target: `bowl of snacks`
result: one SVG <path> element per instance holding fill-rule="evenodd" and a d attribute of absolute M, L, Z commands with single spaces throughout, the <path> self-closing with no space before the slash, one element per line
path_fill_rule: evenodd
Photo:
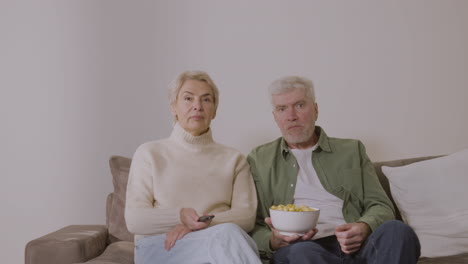
<path fill-rule="evenodd" d="M 308 231 L 316 227 L 317 222 L 320 214 L 320 210 L 318 208 L 314 208 L 303 205 L 299 206 L 292 204 L 288 204 L 286 205 L 274 205 L 270 207 L 270 215 L 273 227 L 279 231 L 281 235 L 286 235 L 290 236 L 294 234 L 303 235 Z"/>

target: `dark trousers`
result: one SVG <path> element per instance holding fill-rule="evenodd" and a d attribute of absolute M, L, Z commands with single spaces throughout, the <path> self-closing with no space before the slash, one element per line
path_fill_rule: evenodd
<path fill-rule="evenodd" d="M 276 264 L 284 264 L 288 263 L 295 264 L 309 263 L 320 264 L 344 264 L 352 263 L 381 264 L 412 264 L 416 263 L 420 255 L 420 244 L 417 236 L 413 230 L 407 225 L 400 221 L 394 220 L 386 222 L 378 227 L 367 239 L 359 251 L 354 254 L 349 255 L 342 252 L 339 244 L 335 236 L 331 236 L 314 240 L 294 243 L 280 249 L 274 253 L 272 262 Z"/>

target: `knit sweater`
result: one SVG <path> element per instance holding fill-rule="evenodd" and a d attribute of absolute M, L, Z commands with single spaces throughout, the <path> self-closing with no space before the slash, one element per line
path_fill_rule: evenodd
<path fill-rule="evenodd" d="M 253 229 L 256 213 L 257 201 L 255 187 L 246 158 L 238 150 L 215 143 L 212 137 L 211 129 L 202 135 L 194 136 L 184 130 L 177 122 L 169 138 L 146 143 L 140 146 L 135 152 L 130 169 L 126 198 L 125 218 L 128 230 L 135 235 L 136 240 L 145 236 L 165 233 L 181 222 L 179 213 L 182 208 L 194 208 L 200 216 L 205 213 L 216 215 L 210 225 L 230 222 L 238 225 L 247 232 Z"/>

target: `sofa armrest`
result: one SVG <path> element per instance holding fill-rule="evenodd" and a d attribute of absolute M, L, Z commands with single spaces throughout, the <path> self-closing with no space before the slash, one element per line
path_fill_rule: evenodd
<path fill-rule="evenodd" d="M 26 245 L 25 254 L 25 263 L 28 264 L 66 264 L 80 262 L 84 262 L 99 256 L 103 252 L 107 245 L 108 231 L 106 225 L 71 225 L 31 241 Z"/>

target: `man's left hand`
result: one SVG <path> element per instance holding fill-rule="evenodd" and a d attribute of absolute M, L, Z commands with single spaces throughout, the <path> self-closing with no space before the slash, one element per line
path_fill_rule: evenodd
<path fill-rule="evenodd" d="M 340 245 L 342 251 L 347 254 L 351 254 L 358 251 L 371 232 L 370 227 L 366 223 L 360 222 L 358 223 L 350 223 L 338 226 L 335 230 L 335 234 Z"/>

